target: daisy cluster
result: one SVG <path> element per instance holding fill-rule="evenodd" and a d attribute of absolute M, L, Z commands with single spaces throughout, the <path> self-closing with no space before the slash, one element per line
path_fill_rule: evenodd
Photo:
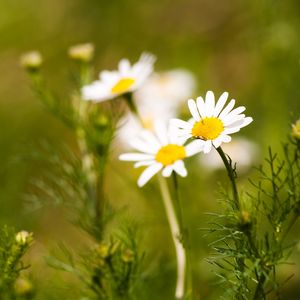
<path fill-rule="evenodd" d="M 186 121 L 171 117 L 176 116 L 176 111 L 180 105 L 183 98 L 188 98 L 195 86 L 193 78 L 187 73 L 177 71 L 172 73 L 158 74 L 152 74 L 155 57 L 150 54 L 142 54 L 138 62 L 132 65 L 127 59 L 122 59 L 119 63 L 118 70 L 101 72 L 98 80 L 82 88 L 83 99 L 98 102 L 114 99 L 128 93 L 135 93 L 137 102 L 141 103 L 141 109 L 145 107 L 142 119 L 143 124 L 139 124 L 139 132 L 138 137 L 131 138 L 129 132 L 135 130 L 130 130 L 125 133 L 126 140 L 131 139 L 130 145 L 139 152 L 122 154 L 119 159 L 135 162 L 134 167 L 146 167 L 138 179 L 138 186 L 143 186 L 156 174 L 161 171 L 164 177 L 168 177 L 174 172 L 183 177 L 187 176 L 187 172 L 183 160 L 199 152 L 208 153 L 214 148 L 218 148 L 224 143 L 228 143 L 232 140 L 230 135 L 239 131 L 253 121 L 251 117 L 246 117 L 244 113 L 246 107 L 240 106 L 235 108 L 235 100 L 231 99 L 228 103 L 228 93 L 224 92 L 217 100 L 212 90 L 207 92 L 205 98 L 199 97 L 195 100 L 188 100 L 188 107 L 192 117 Z M 181 77 L 185 88 L 180 89 L 179 81 L 172 87 L 172 79 Z M 165 118 L 161 116 L 167 116 L 170 120 L 168 126 Z"/>

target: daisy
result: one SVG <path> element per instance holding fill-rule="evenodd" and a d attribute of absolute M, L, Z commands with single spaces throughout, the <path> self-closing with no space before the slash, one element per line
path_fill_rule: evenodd
<path fill-rule="evenodd" d="M 223 92 L 216 104 L 213 92 L 208 91 L 204 101 L 202 97 L 198 97 L 196 101 L 192 99 L 188 100 L 188 106 L 193 118 L 187 122 L 179 119 L 171 119 L 170 124 L 171 124 L 172 132 L 180 139 L 184 142 L 190 138 L 196 139 L 203 148 L 203 152 L 206 153 L 210 152 L 213 145 L 216 149 L 223 143 L 227 143 L 231 141 L 230 133 L 231 134 L 238 132 L 241 128 L 246 126 L 254 120 L 250 117 L 246 117 L 242 112 L 244 112 L 246 108 L 242 106 L 234 109 L 235 101 L 233 98 L 225 107 L 228 96 L 228 92 Z"/>
<path fill-rule="evenodd" d="M 162 170 L 162 175 L 165 177 L 169 177 L 173 171 L 183 177 L 187 177 L 187 171 L 184 164 L 183 159 L 193 155 L 202 150 L 199 147 L 198 143 L 193 142 L 185 146 L 174 136 L 169 133 L 164 123 L 157 121 L 154 124 L 154 133 L 148 130 L 143 130 L 141 136 L 131 141 L 131 146 L 141 152 L 138 153 L 128 153 L 120 155 L 119 159 L 125 161 L 135 161 L 134 167 L 148 166 L 144 171 L 143 171 L 138 180 L 138 186 L 141 187 L 147 183 L 155 174 Z"/>
<path fill-rule="evenodd" d="M 138 62 L 132 65 L 130 63 L 128 59 L 122 59 L 119 63 L 117 71 L 102 71 L 100 74 L 100 79 L 82 88 L 82 95 L 84 100 L 88 100 L 96 102 L 100 102 L 112 99 L 124 94 L 132 92 L 136 90 L 140 87 L 153 71 L 153 66 L 155 59 L 154 55 L 143 53 Z"/>

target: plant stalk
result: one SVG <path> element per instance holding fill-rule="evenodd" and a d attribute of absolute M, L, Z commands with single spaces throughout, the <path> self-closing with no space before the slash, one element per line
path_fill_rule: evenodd
<path fill-rule="evenodd" d="M 177 278 L 175 295 L 176 299 L 183 299 L 185 293 L 185 289 L 186 267 L 187 257 L 186 252 L 181 240 L 181 236 L 180 227 L 177 218 L 176 214 L 170 194 L 170 192 L 165 178 L 159 175 L 159 184 L 163 201 L 165 208 L 167 217 L 172 235 L 172 237 L 175 248 L 177 260 Z"/>

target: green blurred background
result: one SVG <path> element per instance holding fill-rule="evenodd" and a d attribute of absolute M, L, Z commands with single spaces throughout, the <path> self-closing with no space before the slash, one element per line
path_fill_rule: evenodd
<path fill-rule="evenodd" d="M 67 97 L 70 87 L 70 75 L 67 50 L 70 45 L 85 42 L 93 42 L 96 47 L 95 70 L 114 68 L 121 57 L 127 57 L 134 61 L 145 50 L 154 53 L 157 57 L 156 70 L 179 68 L 189 69 L 197 76 L 198 95 L 203 95 L 209 88 L 218 94 L 225 90 L 241 104 L 247 106 L 247 112 L 256 121 L 242 133 L 258 144 L 263 157 L 269 144 L 278 149 L 290 131 L 291 123 L 300 117 L 300 2 L 296 0 L 162 0 L 158 1 L 124 0 L 43 0 L 1 0 L 0 5 L 0 172 L 0 223 L 12 225 L 19 229 L 33 230 L 37 241 L 30 257 L 33 269 L 42 272 L 52 283 L 40 283 L 39 278 L 35 278 L 40 294 L 40 299 L 74 299 L 77 291 L 61 285 L 60 274 L 48 269 L 42 257 L 60 240 L 78 246 L 78 239 L 84 243 L 85 238 L 69 223 L 62 207 L 47 207 L 34 211 L 24 209 L 23 193 L 27 191 L 29 178 L 41 171 L 42 166 L 30 158 L 37 149 L 39 141 L 47 140 L 55 144 L 74 143 L 74 136 L 57 120 L 44 111 L 31 92 L 26 75 L 19 65 L 19 57 L 24 52 L 35 49 L 41 50 L 45 60 L 43 69 L 52 88 L 63 97 Z M 200 170 L 193 170 L 189 180 L 180 180 L 185 195 L 184 212 L 191 232 L 196 280 L 196 287 L 203 299 L 216 299 L 219 290 L 214 287 L 215 278 L 204 258 L 208 255 L 208 241 L 198 229 L 204 226 L 207 219 L 203 213 L 216 209 L 216 182 L 224 179 L 223 172 L 205 176 Z M 107 187 L 108 194 L 120 207 L 127 204 L 130 214 L 140 220 L 147 230 L 144 245 L 150 251 L 150 256 L 158 261 L 174 255 L 160 198 L 148 199 L 155 187 L 154 183 L 139 191 L 134 184 L 136 173 L 125 183 L 116 174 L 121 163 L 114 161 Z M 167 266 L 148 285 L 162 297 L 154 299 L 167 299 L 173 286 L 172 266 Z M 296 275 L 287 288 L 285 299 L 300 299 L 299 285 L 300 275 L 296 268 L 289 267 Z M 132 174 L 131 166 L 127 166 L 125 172 Z M 246 185 L 248 173 L 241 181 Z M 119 190 L 128 191 L 120 196 Z M 294 256 L 300 262 L 299 253 Z"/>

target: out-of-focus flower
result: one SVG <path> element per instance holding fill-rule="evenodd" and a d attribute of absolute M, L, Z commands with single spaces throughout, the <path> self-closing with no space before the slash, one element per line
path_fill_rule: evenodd
<path fill-rule="evenodd" d="M 21 245 L 31 244 L 30 243 L 32 242 L 33 238 L 33 234 L 26 231 L 21 231 L 17 233 L 15 238 L 17 243 Z"/>
<path fill-rule="evenodd" d="M 152 130 L 153 128 L 153 120 L 158 119 L 166 122 L 171 118 L 177 116 L 182 104 L 186 101 L 187 98 L 195 92 L 196 84 L 195 78 L 191 72 L 179 69 L 172 70 L 163 72 L 155 73 L 138 89 L 134 95 L 136 105 L 138 105 L 140 117 L 142 118 L 144 128 Z M 138 120 L 131 115 L 128 115 L 123 118 L 122 125 L 118 133 L 119 140 L 125 144 L 129 138 L 134 138 L 142 128 L 142 126 Z"/>
<path fill-rule="evenodd" d="M 196 85 L 195 79 L 192 73 L 187 71 L 178 69 L 179 70 L 172 70 L 158 73 L 154 73 L 136 93 L 135 95 L 136 103 L 139 105 L 141 113 L 146 113 L 150 108 L 155 112 L 159 112 L 163 109 L 160 108 L 165 106 L 164 113 L 168 110 L 171 111 L 169 115 L 173 112 L 177 110 L 180 105 L 189 97 L 194 93 Z M 174 112 L 172 115 L 174 116 Z"/>
<path fill-rule="evenodd" d="M 228 105 L 224 108 L 226 102 L 229 94 L 225 91 L 220 97 L 217 103 L 215 105 L 215 97 L 212 91 L 208 91 L 204 101 L 202 97 L 198 97 L 196 102 L 192 99 L 188 100 L 188 106 L 193 118 L 188 122 L 177 119 L 172 119 L 170 123 L 174 134 L 175 134 L 184 141 L 188 140 L 190 138 L 194 138 L 199 142 L 199 146 L 203 148 L 203 152 L 206 153 L 210 152 L 213 146 L 217 148 L 223 143 L 227 143 L 231 141 L 229 134 L 235 133 L 252 122 L 254 120 L 250 117 L 247 117 L 243 114 L 241 114 L 246 108 L 242 106 L 234 109 L 235 100 L 231 100 Z"/>
<path fill-rule="evenodd" d="M 21 278 L 21 277 L 17 279 L 14 286 L 15 289 L 15 293 L 19 296 L 25 296 L 31 294 L 33 290 L 33 286 L 31 282 L 27 279 L 25 278 Z"/>
<path fill-rule="evenodd" d="M 132 65 L 130 63 L 128 59 L 123 59 L 119 62 L 118 71 L 102 71 L 100 74 L 100 80 L 94 81 L 92 84 L 84 86 L 82 89 L 82 95 L 84 99 L 92 101 L 97 102 L 113 99 L 123 94 L 124 94 L 136 91 L 145 81 L 153 71 L 153 66 L 155 59 L 154 55 L 143 53 L 138 62 Z"/>
<path fill-rule="evenodd" d="M 296 121 L 296 123 L 292 125 L 292 134 L 295 138 L 300 140 L 300 119 Z"/>
<path fill-rule="evenodd" d="M 41 66 L 43 62 L 43 60 L 41 54 L 37 51 L 33 51 L 25 53 L 21 56 L 21 57 L 20 61 L 22 66 L 27 70 L 29 71 L 33 71 L 38 70 Z"/>
<path fill-rule="evenodd" d="M 69 48 L 68 53 L 69 57 L 74 60 L 84 62 L 90 62 L 93 58 L 95 49 L 93 44 L 91 43 L 84 43 L 86 44 L 81 44 L 75 45 Z"/>
<path fill-rule="evenodd" d="M 201 151 L 197 143 L 193 142 L 185 146 L 173 135 L 169 133 L 164 123 L 159 121 L 154 122 L 155 134 L 148 130 L 142 131 L 140 137 L 133 140 L 132 139 L 131 146 L 141 152 L 139 153 L 128 153 L 120 155 L 120 160 L 136 162 L 134 167 L 148 166 L 141 175 L 138 180 L 138 186 L 141 187 L 147 183 L 151 178 L 161 170 L 164 177 L 169 177 L 173 171 L 183 177 L 187 176 L 187 171 L 182 160 Z"/>
<path fill-rule="evenodd" d="M 230 143 L 224 144 L 222 147 L 225 153 L 232 157 L 237 164 L 238 173 L 244 173 L 248 171 L 250 167 L 258 161 L 259 151 L 258 146 L 254 143 L 244 138 L 239 137 L 235 139 Z M 203 167 L 211 170 L 215 170 L 224 168 L 224 164 L 223 164 L 222 160 L 216 151 L 211 151 L 210 153 L 204 156 L 199 156 L 200 161 Z"/>

